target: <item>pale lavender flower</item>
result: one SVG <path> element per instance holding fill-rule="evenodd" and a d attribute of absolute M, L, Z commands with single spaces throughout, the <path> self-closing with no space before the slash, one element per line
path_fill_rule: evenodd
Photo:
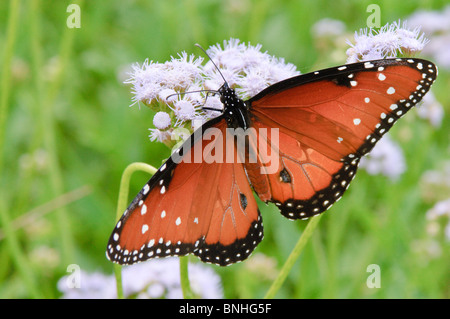
<path fill-rule="evenodd" d="M 129 79 L 124 82 L 132 85 L 133 99 L 133 104 L 142 103 L 157 111 L 153 122 L 155 127 L 150 129 L 150 140 L 162 142 L 171 147 L 176 143 L 172 138 L 174 129 L 182 127 L 193 127 L 193 121 L 204 123 L 208 120 L 222 113 L 209 110 L 203 110 L 203 107 L 221 110 L 223 106 L 218 97 L 213 95 L 224 83 L 224 77 L 230 87 L 234 88 L 240 97 L 246 99 L 255 95 L 268 86 L 285 79 L 299 74 L 294 65 L 261 51 L 262 45 L 253 46 L 249 44 L 241 43 L 239 39 L 232 39 L 223 42 L 223 46 L 217 44 L 206 50 L 220 69 L 220 73 L 210 60 L 203 65 L 203 58 L 197 58 L 184 52 L 167 62 L 161 63 L 145 60 L 143 64 L 133 64 Z M 164 112 L 169 115 L 171 121 L 164 115 L 159 112 Z"/>
<path fill-rule="evenodd" d="M 186 89 L 190 87 L 193 83 L 202 79 L 202 67 L 203 58 L 201 57 L 196 58 L 193 54 L 188 56 L 186 52 L 182 52 L 179 56 L 179 58 L 172 57 L 171 61 L 164 63 L 165 68 L 167 73 L 166 78 L 162 83 L 164 85 L 170 88 L 177 88 Z"/>
<path fill-rule="evenodd" d="M 222 102 L 220 100 L 219 96 L 215 95 L 214 96 L 210 95 L 205 100 L 204 108 L 209 108 L 205 112 L 207 118 L 213 118 L 220 114 L 222 112 L 223 106 Z M 214 109 L 218 111 L 209 110 L 210 109 Z"/>
<path fill-rule="evenodd" d="M 150 128 L 149 130 L 150 132 L 149 137 L 151 142 L 155 141 L 163 143 L 170 143 L 171 141 L 172 131 L 171 129 L 166 131 L 165 130 L 155 129 Z"/>
<path fill-rule="evenodd" d="M 243 52 L 246 48 L 245 43 L 241 43 L 239 39 L 234 39 L 232 38 L 228 41 L 223 41 L 223 47 L 218 44 L 211 46 L 207 51 L 208 55 L 213 59 L 215 64 L 221 68 L 232 69 L 240 70 L 244 68 L 244 63 L 241 58 Z M 215 68 L 209 60 L 205 68 L 206 73 L 211 71 L 215 73 Z"/>
<path fill-rule="evenodd" d="M 190 101 L 187 99 L 182 99 L 180 100 L 175 102 L 174 105 L 173 109 L 176 117 L 178 121 L 180 123 L 194 119 L 198 110 L 194 104 Z M 175 126 L 179 126 L 179 124 L 178 125 Z"/>
<path fill-rule="evenodd" d="M 421 51 L 428 41 L 420 31 L 420 27 L 417 27 L 411 30 L 407 26 L 405 22 L 402 24 L 395 22 L 392 24 L 387 24 L 377 31 L 373 29 L 364 29 L 354 35 L 355 43 L 347 42 L 352 47 L 347 50 L 348 60 L 347 58 L 347 63 L 351 63 L 376 59 L 389 58 L 395 57 L 399 54 L 403 54 L 407 53 L 409 55 Z"/>
<path fill-rule="evenodd" d="M 166 112 L 161 111 L 157 113 L 156 113 L 153 119 L 153 123 L 156 128 L 162 130 L 168 128 L 171 124 L 171 120 L 170 115 Z"/>
<path fill-rule="evenodd" d="M 195 82 L 200 80 L 202 71 L 200 67 L 204 58 L 196 58 L 192 55 L 188 56 L 186 52 L 182 52 L 177 59 L 173 57 L 165 63 L 156 63 L 147 59 L 142 65 L 136 64 L 132 66 L 133 71 L 130 74 L 130 78 L 123 83 L 132 84 L 132 91 L 134 95 L 133 99 L 134 103 L 140 102 L 149 105 L 155 102 L 161 92 L 168 89 L 175 90 L 184 90 L 190 86 Z"/>
<path fill-rule="evenodd" d="M 63 293 L 62 298 L 67 299 L 111 299 L 117 297 L 116 288 L 116 284 L 113 276 L 108 276 L 98 272 L 88 273 L 81 270 L 78 278 L 79 282 L 76 286 L 74 282 L 71 282 L 71 278 L 74 274 L 62 277 L 57 283 L 57 287 L 60 292 Z"/>
<path fill-rule="evenodd" d="M 405 160 L 402 149 L 391 139 L 389 135 L 385 135 L 377 144 L 369 154 L 361 159 L 360 167 L 366 170 L 371 175 L 381 174 L 386 176 L 393 180 L 397 180 L 405 170 L 406 166 Z"/>
<path fill-rule="evenodd" d="M 165 298 L 170 299 L 183 297 L 181 289 L 179 271 L 179 258 L 171 257 L 173 258 L 160 259 L 125 267 L 122 274 L 123 280 L 123 287 L 125 296 L 136 296 L 139 298 Z M 223 292 L 220 278 L 211 268 L 206 265 L 197 263 L 193 264 L 189 264 L 189 278 L 192 292 L 201 298 L 223 298 Z"/>
<path fill-rule="evenodd" d="M 236 88 L 236 93 L 241 96 L 251 97 L 262 91 L 263 89 L 267 87 L 267 71 L 259 69 L 250 69 L 246 75 L 246 76 L 242 78 L 239 82 L 240 86 Z"/>
<path fill-rule="evenodd" d="M 232 39 L 223 42 L 223 48 L 218 44 L 208 49 L 208 53 L 213 61 L 219 66 L 221 72 L 231 87 L 235 88 L 237 93 L 241 98 L 246 99 L 252 97 L 267 87 L 280 81 L 301 74 L 293 64 L 287 63 L 282 59 L 270 55 L 266 52 L 261 52 L 262 45 L 253 46 L 249 44 L 240 43 L 239 39 Z M 213 66 L 210 60 L 205 66 L 205 75 L 209 78 L 208 87 L 212 89 L 217 89 L 223 84 L 223 80 L 217 69 Z"/>
<path fill-rule="evenodd" d="M 170 258 L 153 260 L 148 262 L 123 267 L 122 274 L 123 290 L 125 298 L 161 298 L 170 299 L 183 297 L 181 289 L 179 271 L 179 258 Z M 89 273 L 81 271 L 79 286 L 78 289 L 69 283 L 68 284 L 69 276 L 62 277 L 58 282 L 58 290 L 63 293 L 62 298 L 69 299 L 108 299 L 117 298 L 116 281 L 113 275 L 105 275 L 99 272 Z M 220 277 L 209 267 L 203 264 L 196 263 L 194 264 L 189 264 L 189 277 L 191 288 L 194 294 L 201 298 L 207 298 L 214 299 L 223 298 L 223 291 Z"/>
<path fill-rule="evenodd" d="M 172 102 L 176 101 L 177 97 L 177 93 L 175 90 L 171 89 L 163 89 L 159 92 L 158 97 L 161 102 L 162 102 L 167 104 Z"/>
<path fill-rule="evenodd" d="M 153 61 L 146 59 L 142 65 L 140 65 L 137 63 L 132 65 L 132 72 L 130 73 L 131 77 L 123 83 L 132 84 L 132 92 L 134 95 L 132 99 L 133 101 L 133 105 L 139 102 L 149 103 L 158 96 L 158 94 L 161 89 L 159 82 L 163 81 L 164 76 L 161 65 L 153 63 Z"/>

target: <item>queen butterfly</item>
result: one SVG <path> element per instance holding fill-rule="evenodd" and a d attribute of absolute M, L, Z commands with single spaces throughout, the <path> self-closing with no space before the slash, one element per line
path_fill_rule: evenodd
<path fill-rule="evenodd" d="M 184 143 L 158 170 L 144 186 L 117 223 L 108 242 L 106 255 L 111 261 L 121 264 L 131 264 L 152 258 L 193 254 L 203 261 L 224 266 L 246 259 L 263 238 L 263 223 L 253 192 L 264 202 L 273 202 L 285 217 L 292 219 L 305 219 L 325 211 L 340 199 L 354 177 L 361 157 L 368 153 L 393 124 L 423 98 L 437 76 L 437 67 L 432 63 L 423 59 L 401 58 L 377 60 L 344 65 L 293 77 L 270 86 L 246 101 L 239 99 L 233 89 L 225 82 L 218 92 L 224 107 L 221 115 L 207 122 L 191 135 Z M 227 161 L 226 154 L 237 149 L 236 144 L 232 150 L 228 143 L 223 143 L 216 133 L 229 137 L 229 128 L 240 129 L 244 134 L 252 129 L 245 137 L 246 145 L 231 161 Z M 258 143 L 264 138 L 270 151 L 277 154 L 275 171 L 268 163 L 274 164 Z M 220 159 L 195 161 L 196 151 Z M 248 161 L 251 154 L 257 155 L 254 161 Z"/>

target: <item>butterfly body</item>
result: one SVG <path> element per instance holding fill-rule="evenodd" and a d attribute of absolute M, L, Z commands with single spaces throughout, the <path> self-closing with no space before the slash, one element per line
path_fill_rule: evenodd
<path fill-rule="evenodd" d="M 224 83 L 218 91 L 220 95 L 220 99 L 224 106 L 222 115 L 226 118 L 227 124 L 229 128 L 241 128 L 247 130 L 250 126 L 249 108 L 245 102 L 237 96 L 235 90 L 230 88 L 227 83 Z"/>
<path fill-rule="evenodd" d="M 263 201 L 274 203 L 285 217 L 292 219 L 305 219 L 324 212 L 340 199 L 355 176 L 360 159 L 371 150 L 379 139 L 391 128 L 394 123 L 422 99 L 437 76 L 437 69 L 431 62 L 419 59 L 386 59 L 345 65 L 300 75 L 274 84 L 244 102 L 226 82 L 218 91 L 223 105 L 222 114 L 206 123 L 192 134 L 157 171 L 132 202 L 118 222 L 111 235 L 107 248 L 107 258 L 121 264 L 130 264 L 156 257 L 179 256 L 192 253 L 203 261 L 224 266 L 246 259 L 263 238 L 262 220 L 253 192 Z"/>

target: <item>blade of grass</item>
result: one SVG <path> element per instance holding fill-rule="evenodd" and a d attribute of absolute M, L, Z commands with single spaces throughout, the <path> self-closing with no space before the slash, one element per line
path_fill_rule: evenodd
<path fill-rule="evenodd" d="M 295 246 L 290 255 L 286 261 L 277 277 L 274 281 L 266 294 L 264 298 L 269 299 L 275 298 L 274 297 L 281 287 L 291 270 L 297 260 L 302 252 L 307 242 L 308 242 L 317 226 L 320 220 L 322 215 L 317 215 L 310 219 L 306 227 Z"/>
<path fill-rule="evenodd" d="M 9 8 L 6 41 L 4 48 L 2 66 L 0 105 L 0 175 L 3 168 L 3 155 L 5 132 L 5 125 L 8 112 L 8 105 L 10 93 L 10 87 L 12 82 L 10 77 L 11 73 L 11 62 L 17 35 L 17 29 L 20 10 L 20 2 L 17 0 L 11 0 Z"/>
<path fill-rule="evenodd" d="M 132 174 L 137 171 L 141 171 L 146 172 L 152 175 L 158 170 L 152 166 L 145 163 L 136 162 L 127 166 L 122 175 L 120 185 L 119 191 L 117 208 L 116 215 L 116 220 L 118 221 L 126 209 L 128 203 L 129 191 L 129 187 Z M 117 291 L 117 295 L 119 299 L 124 299 L 123 291 L 121 271 L 122 268 L 121 265 L 115 264 L 114 267 L 114 271 L 116 282 Z"/>
<path fill-rule="evenodd" d="M 181 287 L 183 294 L 184 299 L 193 299 L 194 295 L 191 289 L 189 281 L 188 270 L 188 261 L 189 257 L 188 256 L 184 256 L 179 258 L 180 266 L 180 281 Z"/>
<path fill-rule="evenodd" d="M 6 243 L 10 253 L 9 253 L 15 265 L 15 267 L 18 271 L 28 292 L 32 298 L 40 298 L 42 297 L 40 292 L 37 288 L 34 272 L 21 247 L 18 239 L 14 231 L 10 226 L 10 221 L 7 209 L 4 202 L 0 200 L 0 223 L 2 226 L 3 231 L 5 235 Z"/>
<path fill-rule="evenodd" d="M 40 218 L 49 213 L 61 207 L 65 206 L 86 196 L 93 192 L 90 186 L 84 186 L 79 188 L 62 195 L 46 203 L 34 208 L 27 212 L 21 215 L 17 218 L 10 222 L 10 228 L 13 232 L 35 222 Z M 0 229 L 0 242 L 5 236 L 5 232 Z"/>
<path fill-rule="evenodd" d="M 44 125 L 46 128 L 43 133 L 43 142 L 48 154 L 49 172 L 48 176 L 49 178 L 51 195 L 58 196 L 64 193 L 64 186 L 63 175 L 59 160 L 60 156 L 56 138 L 57 134 L 56 129 L 56 121 L 54 117 L 54 110 L 56 105 L 55 101 L 60 88 L 63 83 L 63 76 L 69 63 L 73 45 L 73 40 L 75 35 L 76 29 L 71 29 L 66 27 L 62 35 L 62 39 L 58 55 L 58 62 L 55 74 L 43 100 L 42 108 Z M 68 212 L 66 207 L 61 207 L 56 215 L 58 228 L 61 239 L 61 257 L 63 265 L 73 263 L 74 255 L 74 246 L 73 237 L 71 233 L 70 222 L 68 216 Z M 81 6 L 81 0 L 77 4 Z"/>
<path fill-rule="evenodd" d="M 16 41 L 18 24 L 20 11 L 20 1 L 16 0 L 11 0 L 8 14 L 8 18 L 5 49 L 2 64 L 2 72 L 0 88 L 1 95 L 0 96 L 0 175 L 3 169 L 3 158 L 5 131 L 5 125 L 8 113 L 8 107 L 11 82 L 10 78 L 11 72 L 11 62 L 14 51 L 14 46 Z M 41 295 L 37 287 L 33 270 L 29 267 L 30 263 L 28 262 L 24 252 L 23 252 L 16 234 L 12 231 L 9 213 L 9 208 L 7 207 L 6 196 L 2 196 L 0 200 L 0 222 L 5 235 L 6 243 L 13 261 L 31 297 L 40 299 Z"/>
<path fill-rule="evenodd" d="M 60 158 L 59 150 L 57 144 L 56 137 L 58 133 L 56 131 L 56 122 L 54 116 L 55 101 L 60 88 L 63 83 L 63 76 L 69 63 L 73 45 L 73 40 L 76 33 L 76 29 L 71 29 L 65 26 L 59 50 L 57 68 L 47 91 L 42 94 L 42 105 L 41 109 L 42 115 L 42 125 L 46 128 L 43 132 L 43 142 L 48 155 L 50 188 L 51 195 L 58 196 L 64 193 L 64 185 L 62 169 L 59 162 Z M 61 207 L 56 217 L 61 240 L 61 249 L 62 263 L 69 264 L 73 262 L 74 256 L 74 247 L 73 236 L 71 235 L 70 224 L 66 207 Z M 40 46 L 32 45 L 33 50 L 40 50 Z M 81 6 L 84 1 L 80 0 L 74 2 Z M 40 3 L 36 1 L 34 5 L 38 7 Z M 39 55 L 40 52 L 33 53 Z"/>

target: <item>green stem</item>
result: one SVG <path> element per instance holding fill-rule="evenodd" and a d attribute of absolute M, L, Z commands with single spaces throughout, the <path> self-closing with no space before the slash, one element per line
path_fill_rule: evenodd
<path fill-rule="evenodd" d="M 194 295 L 191 289 L 189 281 L 188 270 L 188 256 L 184 256 L 179 258 L 180 262 L 180 278 L 181 288 L 183 293 L 183 297 L 186 299 L 193 299 Z"/>
<path fill-rule="evenodd" d="M 152 175 L 158 170 L 152 166 L 145 163 L 135 162 L 126 167 L 122 175 L 119 191 L 117 208 L 116 215 L 116 220 L 119 220 L 123 213 L 126 209 L 128 203 L 129 189 L 130 182 L 132 174 L 137 171 L 141 171 L 146 172 Z M 123 291 L 121 273 L 121 266 L 117 264 L 113 266 L 116 280 L 117 291 L 117 295 L 119 299 L 124 299 Z"/>
<path fill-rule="evenodd" d="M 3 169 L 3 158 L 6 127 L 5 125 L 8 113 L 9 100 L 11 83 L 11 62 L 14 51 L 14 47 L 16 40 L 20 9 L 20 1 L 16 0 L 11 0 L 8 15 L 8 21 L 2 66 L 2 73 L 0 87 L 0 177 Z M 9 214 L 10 211 L 8 205 L 7 196 L 3 196 L 0 200 L 0 224 L 4 232 L 7 246 L 13 261 L 30 295 L 34 298 L 40 298 L 41 294 L 36 283 L 34 273 L 30 265 L 15 233 L 11 227 L 11 222 Z"/>
<path fill-rule="evenodd" d="M 43 133 L 43 142 L 48 155 L 48 164 L 49 168 L 48 176 L 50 183 L 50 194 L 55 197 L 65 193 L 62 169 L 60 163 L 60 149 L 57 142 L 57 122 L 54 116 L 57 105 L 55 102 L 61 87 L 64 81 L 63 77 L 68 66 L 71 61 L 70 56 L 72 52 L 73 42 L 77 30 L 66 27 L 65 26 L 58 54 L 58 61 L 56 71 L 42 100 L 42 124 L 46 128 Z M 75 253 L 73 237 L 71 233 L 70 221 L 68 217 L 68 211 L 66 207 L 61 207 L 56 215 L 58 228 L 60 235 L 61 254 L 62 264 L 68 264 L 73 263 Z M 76 2 L 80 5 L 84 1 L 80 0 Z"/>
<path fill-rule="evenodd" d="M 10 93 L 11 81 L 10 77 L 11 73 L 11 62 L 14 51 L 14 47 L 16 39 L 18 22 L 19 21 L 20 3 L 18 0 L 11 0 L 8 15 L 9 18 L 7 27 L 6 40 L 4 44 L 4 53 L 2 64 L 2 72 L 0 92 L 1 92 L 0 97 L 0 174 L 3 168 L 3 153 L 5 133 L 6 129 L 5 128 L 6 119 L 8 114 L 8 102 Z"/>
<path fill-rule="evenodd" d="M 264 298 L 267 299 L 273 299 L 276 294 L 279 290 L 290 272 L 295 263 L 302 252 L 306 244 L 311 237 L 313 233 L 319 222 L 322 215 L 317 215 L 310 219 L 305 229 L 299 239 L 290 255 L 286 261 L 277 277 L 274 281 L 266 294 Z"/>
<path fill-rule="evenodd" d="M 8 211 L 3 201 L 0 201 L 0 224 L 4 232 L 5 236 L 6 243 L 12 259 L 18 272 L 19 273 L 28 292 L 32 298 L 42 298 L 41 292 L 37 287 L 33 269 L 26 257 L 27 256 L 23 252 L 16 234 L 10 226 L 11 222 L 9 218 Z"/>

